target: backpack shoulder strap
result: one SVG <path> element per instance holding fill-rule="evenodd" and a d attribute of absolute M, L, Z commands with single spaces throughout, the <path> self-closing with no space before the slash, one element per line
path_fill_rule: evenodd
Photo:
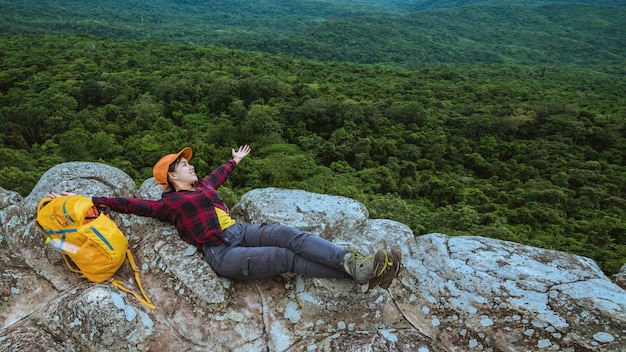
<path fill-rule="evenodd" d="M 81 278 L 85 278 L 85 277 L 82 273 L 82 271 L 74 264 L 72 262 L 68 255 L 64 253 L 60 253 L 67 266 L 71 272 L 75 273 L 77 277 Z"/>
<path fill-rule="evenodd" d="M 136 283 L 140 290 L 143 297 L 142 297 L 137 293 L 125 287 L 121 281 L 114 279 L 110 280 L 111 284 L 123 291 L 132 294 L 135 298 L 148 307 L 152 309 L 156 309 L 156 307 L 147 296 L 142 286 L 139 275 L 139 271 L 136 265 L 133 257 L 131 251 L 127 249 L 126 253 L 130 263 L 131 267 L 135 274 Z"/>

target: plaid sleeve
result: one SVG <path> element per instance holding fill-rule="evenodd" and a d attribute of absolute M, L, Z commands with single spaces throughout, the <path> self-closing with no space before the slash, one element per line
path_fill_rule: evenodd
<path fill-rule="evenodd" d="M 140 216 L 156 218 L 163 220 L 161 215 L 162 201 L 147 200 L 125 197 L 92 197 L 93 203 L 97 206 L 103 205 L 109 207 L 114 211 L 124 213 L 128 213 Z"/>
<path fill-rule="evenodd" d="M 238 164 L 233 160 L 229 160 L 229 161 L 221 165 L 210 173 L 210 174 L 201 181 L 207 183 L 207 185 L 215 189 L 216 189 L 224 183 L 232 173 L 232 172 Z"/>

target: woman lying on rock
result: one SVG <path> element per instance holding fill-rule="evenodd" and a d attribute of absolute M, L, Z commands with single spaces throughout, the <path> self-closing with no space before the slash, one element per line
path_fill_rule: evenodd
<path fill-rule="evenodd" d="M 236 150 L 232 149 L 232 159 L 212 171 L 207 177 L 199 179 L 189 161 L 193 151 L 188 147 L 175 154 L 166 155 L 157 162 L 153 169 L 154 180 L 166 189 L 160 200 L 148 200 L 126 197 L 93 197 L 92 200 L 97 207 L 109 207 L 114 211 L 155 218 L 174 225 L 177 229 L 181 239 L 199 248 L 217 274 L 235 280 L 266 278 L 289 272 L 309 277 L 326 278 L 352 278 L 359 284 L 369 283 L 370 290 L 377 286 L 388 288 L 394 278 L 398 276 L 401 266 L 401 255 L 399 250 L 379 250 L 374 256 L 366 256 L 354 249 L 347 250 L 315 235 L 291 227 L 274 224 L 259 224 L 237 223 L 230 215 L 227 207 L 217 194 L 216 189 L 224 183 L 235 168 L 252 151 L 247 144 Z M 50 197 L 59 197 L 57 193 L 50 193 Z M 72 195 L 62 191 L 61 195 Z"/>

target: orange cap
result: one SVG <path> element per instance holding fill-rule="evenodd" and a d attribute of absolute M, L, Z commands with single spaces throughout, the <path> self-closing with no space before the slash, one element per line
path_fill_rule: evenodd
<path fill-rule="evenodd" d="M 155 165 L 153 169 L 153 174 L 156 183 L 162 185 L 163 189 L 168 187 L 167 178 L 168 170 L 170 165 L 181 155 L 188 160 L 190 160 L 193 154 L 191 149 L 188 147 L 186 147 L 179 152 L 175 154 L 169 154 L 161 158 Z"/>

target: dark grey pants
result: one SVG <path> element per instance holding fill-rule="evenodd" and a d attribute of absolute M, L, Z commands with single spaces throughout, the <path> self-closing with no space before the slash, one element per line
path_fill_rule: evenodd
<path fill-rule="evenodd" d="M 203 250 L 206 260 L 219 275 L 232 279 L 240 280 L 265 278 L 288 272 L 299 274 L 309 277 L 330 278 L 351 278 L 343 269 L 343 261 L 347 250 L 324 239 L 309 233 L 291 227 L 273 224 L 234 224 L 224 232 L 226 238 L 230 239 L 231 244 L 214 247 L 204 247 Z"/>

